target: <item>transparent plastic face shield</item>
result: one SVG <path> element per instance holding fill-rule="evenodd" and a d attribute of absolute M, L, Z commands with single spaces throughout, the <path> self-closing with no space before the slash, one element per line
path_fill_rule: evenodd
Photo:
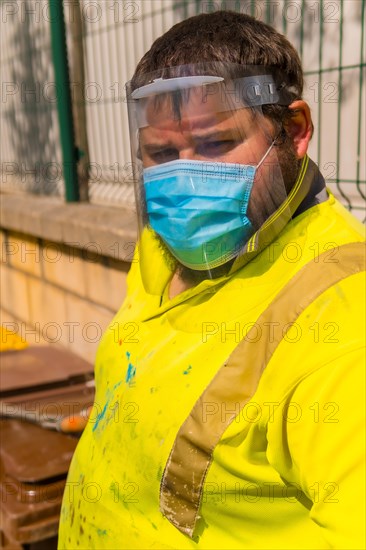
<path fill-rule="evenodd" d="M 156 240 L 172 269 L 181 271 L 183 277 L 199 273 L 199 279 L 218 277 L 225 273 L 251 237 L 279 208 L 287 196 L 280 160 L 277 153 L 278 128 L 263 114 L 262 105 L 291 103 L 280 85 L 263 67 L 217 66 L 200 64 L 169 69 L 145 76 L 142 83 L 128 82 L 127 90 L 131 145 L 140 236 L 147 232 Z M 141 246 L 140 261 L 149 262 L 143 255 L 150 253 Z M 283 208 L 282 216 L 291 215 Z M 148 281 L 144 281 L 146 288 L 152 287 Z"/>

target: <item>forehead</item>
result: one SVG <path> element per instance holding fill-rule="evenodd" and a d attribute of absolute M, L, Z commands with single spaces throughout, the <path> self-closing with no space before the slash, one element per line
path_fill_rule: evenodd
<path fill-rule="evenodd" d="M 251 110 L 235 103 L 235 99 L 221 93 L 220 89 L 212 87 L 205 89 L 201 87 L 183 91 L 177 94 L 171 93 L 147 98 L 141 107 L 143 111 L 140 115 L 142 134 L 151 133 L 146 130 L 163 131 L 185 132 L 219 128 L 240 128 L 244 130 L 253 119 Z"/>

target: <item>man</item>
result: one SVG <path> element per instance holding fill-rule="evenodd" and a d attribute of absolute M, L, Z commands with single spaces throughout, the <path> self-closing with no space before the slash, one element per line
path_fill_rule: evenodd
<path fill-rule="evenodd" d="M 128 87 L 132 151 L 137 180 L 136 195 L 140 224 L 139 244 L 130 274 L 127 298 L 104 336 L 97 355 L 96 378 L 98 414 L 91 418 L 74 456 L 65 493 L 60 528 L 60 548 L 315 548 L 363 548 L 362 471 L 362 390 L 364 301 L 362 227 L 325 189 L 323 177 L 306 153 L 313 129 L 308 105 L 301 99 L 303 81 L 299 57 L 285 38 L 269 27 L 245 15 L 225 11 L 197 16 L 179 23 L 158 39 L 140 62 Z"/>

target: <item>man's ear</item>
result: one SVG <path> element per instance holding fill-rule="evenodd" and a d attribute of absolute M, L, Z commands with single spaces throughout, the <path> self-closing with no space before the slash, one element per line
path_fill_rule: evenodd
<path fill-rule="evenodd" d="M 309 105 L 304 100 L 297 100 L 289 105 L 290 115 L 284 125 L 286 131 L 292 140 L 296 151 L 297 157 L 300 159 L 304 157 L 307 151 L 310 139 L 311 139 L 313 131 L 313 127 Z"/>

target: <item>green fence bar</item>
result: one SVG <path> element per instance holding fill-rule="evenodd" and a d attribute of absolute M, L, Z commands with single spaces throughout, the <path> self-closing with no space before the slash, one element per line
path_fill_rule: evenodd
<path fill-rule="evenodd" d="M 67 202 L 79 201 L 79 190 L 78 186 L 76 149 L 74 139 L 74 134 L 70 85 L 67 57 L 66 36 L 63 5 L 62 0 L 49 0 L 50 10 L 52 51 L 55 74 L 55 82 L 57 93 L 57 103 L 63 161 L 63 170 L 65 185 L 65 197 Z"/>
<path fill-rule="evenodd" d="M 358 118 L 358 132 L 357 155 L 357 170 L 356 183 L 358 191 L 363 199 L 366 200 L 366 196 L 364 194 L 361 190 L 360 179 L 360 167 L 361 145 L 361 135 L 362 113 L 363 104 L 362 103 L 363 79 L 363 74 L 365 65 L 364 62 L 364 32 L 365 28 L 362 24 L 362 30 L 360 48 L 360 62 L 359 85 L 358 110 L 359 115 Z M 365 0 L 362 0 L 361 21 L 364 21 L 365 13 Z"/>
<path fill-rule="evenodd" d="M 335 181 L 338 191 L 343 198 L 349 209 L 351 208 L 351 203 L 349 199 L 342 189 L 340 178 L 340 168 L 341 136 L 341 109 L 343 98 L 343 20 L 344 10 L 343 12 L 344 5 L 342 0 L 340 4 L 340 17 L 339 40 L 339 50 L 338 73 L 338 94 L 337 117 L 337 131 L 336 166 L 336 176 Z"/>
<path fill-rule="evenodd" d="M 318 128 L 317 137 L 318 141 L 317 148 L 317 163 L 320 168 L 321 166 L 321 140 L 322 120 L 323 84 L 323 75 L 322 71 L 323 67 L 323 13 L 324 11 L 323 0 L 320 0 L 319 19 L 319 43 L 320 41 L 319 47 L 318 62 L 319 66 L 318 81 Z"/>

